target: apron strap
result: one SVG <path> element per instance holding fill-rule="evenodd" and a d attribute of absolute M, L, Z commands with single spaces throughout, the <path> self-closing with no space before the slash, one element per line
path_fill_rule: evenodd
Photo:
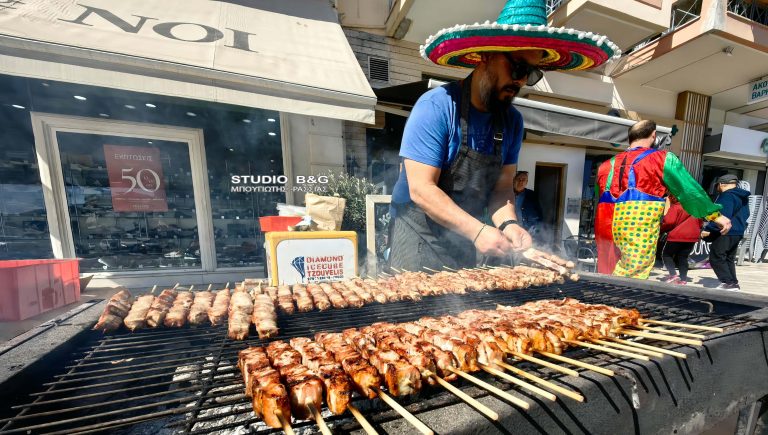
<path fill-rule="evenodd" d="M 659 150 L 655 149 L 651 148 L 642 153 L 636 157 L 631 166 L 629 170 L 628 181 L 628 188 L 632 189 L 636 188 L 636 180 L 634 168 L 637 163 L 638 163 L 646 157 L 653 153 Z"/>
<path fill-rule="evenodd" d="M 465 146 L 468 146 L 468 127 L 469 113 L 471 101 L 471 86 L 473 75 L 472 72 L 467 78 L 460 82 L 461 87 L 460 110 L 460 116 L 461 140 L 460 149 Z M 494 155 L 500 155 L 502 149 L 504 133 L 504 121 L 502 113 L 497 111 L 492 114 L 493 127 L 494 131 L 493 139 L 494 143 Z M 461 158 L 461 153 L 459 153 L 453 164 L 454 168 Z"/>

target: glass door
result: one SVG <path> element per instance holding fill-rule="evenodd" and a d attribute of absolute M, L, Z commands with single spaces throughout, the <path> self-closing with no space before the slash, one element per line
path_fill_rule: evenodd
<path fill-rule="evenodd" d="M 192 269 L 201 267 L 199 239 L 188 143 L 85 133 L 59 132 L 57 135 L 67 206 L 76 256 L 82 259 L 80 267 L 83 272 L 145 270 L 171 268 Z"/>
<path fill-rule="evenodd" d="M 113 272 L 177 270 L 215 270 L 215 262 L 209 197 L 202 138 L 199 130 L 115 121 L 42 114 L 33 114 L 33 126 L 44 133 L 35 135 L 38 152 L 46 170 L 40 172 L 46 194 L 54 253 L 59 258 L 81 258 L 80 272 Z"/>

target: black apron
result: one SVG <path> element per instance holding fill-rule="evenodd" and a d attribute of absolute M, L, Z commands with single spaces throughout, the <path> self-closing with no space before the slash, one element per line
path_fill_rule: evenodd
<path fill-rule="evenodd" d="M 476 267 L 477 255 L 472 241 L 442 226 L 430 218 L 414 202 L 404 204 L 393 204 L 395 215 L 390 228 L 391 246 L 389 260 L 390 267 L 420 272 L 424 267 L 442 271 L 444 266 L 456 269 Z M 456 157 L 450 168 L 442 170 L 438 182 L 438 187 L 443 191 L 462 209 L 482 222 L 492 192 L 501 174 L 502 164 L 503 118 L 500 113 L 493 115 L 494 140 L 494 154 L 487 155 L 471 149 L 468 145 L 468 124 L 471 99 L 471 86 L 472 74 L 462 84 L 460 100 L 461 144 Z"/>

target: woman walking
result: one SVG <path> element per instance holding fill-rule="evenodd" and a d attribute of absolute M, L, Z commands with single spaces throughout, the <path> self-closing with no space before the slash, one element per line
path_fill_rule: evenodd
<path fill-rule="evenodd" d="M 669 275 L 661 280 L 665 282 L 685 285 L 688 281 L 688 258 L 695 244 L 699 239 L 703 220 L 692 217 L 683 208 L 676 197 L 669 195 L 670 207 L 662 222 L 661 233 L 668 233 L 667 238 L 662 250 L 662 260 Z"/>

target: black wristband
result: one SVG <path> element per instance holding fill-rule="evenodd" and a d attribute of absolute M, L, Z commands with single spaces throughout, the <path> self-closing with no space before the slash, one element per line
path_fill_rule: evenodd
<path fill-rule="evenodd" d="M 519 224 L 517 220 L 510 219 L 505 221 L 501 224 L 499 225 L 498 230 L 502 232 L 503 232 L 505 228 L 509 225 L 518 225 L 519 227 Z"/>

